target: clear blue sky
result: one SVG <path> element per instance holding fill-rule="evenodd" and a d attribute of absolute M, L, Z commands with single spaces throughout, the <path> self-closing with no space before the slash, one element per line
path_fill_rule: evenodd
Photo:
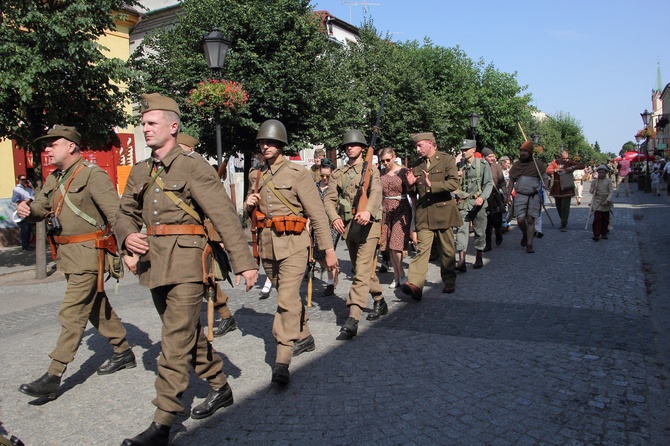
<path fill-rule="evenodd" d="M 661 68 L 661 91 L 670 80 L 670 27 L 666 24 L 670 16 L 670 2 L 663 0 L 648 2 L 616 0 L 562 0 L 558 1 L 494 0 L 370 0 L 367 7 L 363 1 L 311 0 L 316 10 L 326 9 L 333 15 L 356 26 L 363 22 L 365 10 L 380 33 L 392 33 L 395 41 L 431 39 L 434 44 L 446 47 L 460 46 L 471 59 L 491 63 L 500 71 L 516 73 L 519 84 L 527 86 L 536 107 L 547 114 L 568 113 L 581 124 L 584 135 L 590 143 L 599 142 L 602 151 L 618 153 L 624 143 L 634 139 L 635 133 L 644 126 L 639 113 L 652 109 L 651 94 L 657 83 L 657 65 Z"/>

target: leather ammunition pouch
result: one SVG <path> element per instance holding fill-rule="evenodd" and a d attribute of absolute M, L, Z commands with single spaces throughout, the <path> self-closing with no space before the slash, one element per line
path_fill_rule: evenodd
<path fill-rule="evenodd" d="M 308 219 L 298 216 L 276 216 L 269 219 L 259 220 L 257 223 L 259 229 L 273 229 L 277 235 L 300 235 L 305 230 Z M 259 215 L 265 217 L 262 213 Z"/>

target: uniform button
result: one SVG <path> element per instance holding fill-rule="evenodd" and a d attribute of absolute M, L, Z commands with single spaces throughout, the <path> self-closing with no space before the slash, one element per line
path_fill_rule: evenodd
<path fill-rule="evenodd" d="M 176 188 L 178 186 L 175 184 L 173 184 L 173 188 Z"/>
<path fill-rule="evenodd" d="M 157 204 L 157 200 L 155 198 L 152 202 L 153 204 Z"/>
<path fill-rule="evenodd" d="M 152 213 L 152 215 L 157 215 L 158 213 L 159 212 L 154 210 Z"/>
<path fill-rule="evenodd" d="M 197 241 L 193 241 L 193 244 L 196 245 L 197 245 Z"/>
<path fill-rule="evenodd" d="M 267 206 L 270 208 L 273 206 L 270 204 Z"/>
<path fill-rule="evenodd" d="M 157 193 L 161 192 L 160 191 L 160 188 L 156 188 L 154 192 Z"/>

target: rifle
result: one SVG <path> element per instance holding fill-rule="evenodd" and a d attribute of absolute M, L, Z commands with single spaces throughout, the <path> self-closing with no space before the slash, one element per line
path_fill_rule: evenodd
<path fill-rule="evenodd" d="M 307 300 L 307 307 L 312 307 L 313 283 L 315 264 L 315 260 L 313 256 L 314 247 L 312 242 L 309 247 L 308 270 L 308 277 Z"/>
<path fill-rule="evenodd" d="M 258 210 L 258 206 L 255 206 L 251 213 L 251 225 L 252 247 L 253 255 L 256 261 L 257 265 L 260 265 L 260 259 L 258 249 L 258 218 L 260 213 Z M 257 171 L 256 181 L 255 181 L 254 194 L 258 194 L 259 187 L 260 183 L 261 173 L 260 167 Z"/>
<path fill-rule="evenodd" d="M 379 132 L 379 128 L 387 91 L 385 90 L 382 97 L 379 111 L 377 116 L 370 143 L 367 150 L 365 160 L 363 166 L 363 173 L 357 194 L 352 204 L 352 213 L 355 217 L 359 209 L 366 209 L 369 197 L 368 192 L 370 185 L 372 173 L 373 159 L 377 137 Z"/>
<path fill-rule="evenodd" d="M 214 338 L 213 334 L 214 312 L 214 302 L 216 299 L 216 280 L 214 270 L 214 262 L 213 253 L 211 245 L 208 243 L 205 248 L 202 255 L 203 280 L 203 284 L 205 288 L 205 294 L 207 301 L 207 327 L 208 325 L 207 341 L 212 342 Z M 211 263 L 207 261 L 210 256 L 211 258 Z"/>

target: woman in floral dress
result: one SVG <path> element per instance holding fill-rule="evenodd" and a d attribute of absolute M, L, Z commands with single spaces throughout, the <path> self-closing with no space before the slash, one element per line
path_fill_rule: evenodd
<path fill-rule="evenodd" d="M 381 177 L 383 196 L 382 206 L 383 212 L 383 218 L 381 245 L 381 251 L 389 250 L 394 274 L 394 279 L 389 288 L 399 287 L 406 279 L 402 263 L 403 253 L 407 246 L 409 241 L 410 224 L 412 219 L 412 208 L 407 197 L 408 184 L 406 179 L 407 169 L 395 163 L 396 156 L 392 148 L 385 148 L 380 151 L 379 158 L 386 171 Z"/>

